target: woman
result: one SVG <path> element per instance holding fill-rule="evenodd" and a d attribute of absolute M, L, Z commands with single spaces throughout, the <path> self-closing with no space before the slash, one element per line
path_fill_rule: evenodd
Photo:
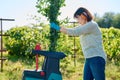
<path fill-rule="evenodd" d="M 93 16 L 91 14 L 86 8 L 81 7 L 77 9 L 77 10 L 74 14 L 74 18 L 76 18 L 78 22 L 80 25 L 80 26 L 72 28 L 68 28 L 60 27 L 54 23 L 51 23 L 51 27 L 57 30 L 61 30 L 59 31 L 62 32 L 71 36 L 78 36 L 80 37 L 80 41 L 82 48 L 83 53 L 85 58 L 84 70 L 84 74 L 83 79 L 86 80 L 105 80 L 105 69 L 106 59 L 106 55 L 103 49 L 102 42 L 102 35 L 97 23 L 94 21 L 93 20 Z"/>

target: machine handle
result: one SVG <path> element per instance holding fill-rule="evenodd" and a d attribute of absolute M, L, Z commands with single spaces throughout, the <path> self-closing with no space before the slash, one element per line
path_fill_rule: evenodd
<path fill-rule="evenodd" d="M 39 67 L 38 64 L 38 54 L 36 54 L 36 71 L 37 71 Z M 40 44 L 36 44 L 35 49 L 36 50 L 41 50 Z"/>

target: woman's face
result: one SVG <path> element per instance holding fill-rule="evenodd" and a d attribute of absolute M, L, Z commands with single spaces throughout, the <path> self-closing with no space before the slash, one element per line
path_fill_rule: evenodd
<path fill-rule="evenodd" d="M 77 19 L 78 23 L 82 25 L 86 23 L 87 21 L 86 15 L 85 17 L 82 13 L 81 15 L 78 15 L 76 19 Z"/>

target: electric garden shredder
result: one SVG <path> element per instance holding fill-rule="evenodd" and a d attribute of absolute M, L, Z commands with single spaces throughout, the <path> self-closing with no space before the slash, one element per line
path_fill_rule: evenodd
<path fill-rule="evenodd" d="M 36 55 L 36 69 L 34 70 L 24 70 L 23 75 L 23 76 L 22 80 L 62 80 L 62 75 L 59 69 L 60 69 L 60 59 L 63 59 L 66 55 L 64 53 L 60 52 L 55 52 L 47 51 L 43 51 L 40 49 L 40 45 L 36 45 L 35 50 L 32 51 L 32 53 Z M 40 55 L 44 56 L 44 61 L 42 66 L 42 70 L 39 70 L 38 67 L 38 55 Z"/>

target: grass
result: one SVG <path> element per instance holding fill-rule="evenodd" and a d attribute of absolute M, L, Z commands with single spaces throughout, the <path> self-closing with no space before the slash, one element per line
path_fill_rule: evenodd
<path fill-rule="evenodd" d="M 19 58 L 15 56 L 11 56 L 5 55 L 5 56 L 9 58 L 4 62 L 4 65 L 3 72 L 0 72 L 0 80 L 21 80 L 22 76 L 22 71 L 23 73 L 24 69 L 35 69 L 35 60 L 33 59 Z M 81 59 L 82 58 L 77 59 L 76 63 L 76 67 L 74 64 L 74 59 L 69 56 L 65 58 L 66 59 L 61 60 L 60 67 L 61 65 L 60 71 L 62 72 L 63 76 L 63 80 L 82 80 L 83 72 L 84 63 L 84 59 L 83 58 Z M 107 62 L 106 69 L 106 80 L 120 80 L 120 66 L 116 65 L 115 64 L 111 62 Z M 41 70 L 42 60 L 43 62 L 43 57 L 39 57 L 39 60 L 40 64 L 39 65 Z"/>

